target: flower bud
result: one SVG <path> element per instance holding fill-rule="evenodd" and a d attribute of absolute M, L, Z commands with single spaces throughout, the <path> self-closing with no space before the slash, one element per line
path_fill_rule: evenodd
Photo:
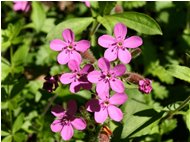
<path fill-rule="evenodd" d="M 54 91 L 55 91 L 58 86 L 58 75 L 53 76 L 47 75 L 44 79 L 46 80 L 43 85 L 43 89 L 47 90 L 50 94 L 51 92 Z"/>
<path fill-rule="evenodd" d="M 149 94 L 152 90 L 152 85 L 151 87 L 152 81 L 146 78 L 147 79 L 140 80 L 139 83 L 139 91 L 143 92 L 141 93 Z"/>

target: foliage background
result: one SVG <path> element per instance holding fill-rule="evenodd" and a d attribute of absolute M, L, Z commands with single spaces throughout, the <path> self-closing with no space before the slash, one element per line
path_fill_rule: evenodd
<path fill-rule="evenodd" d="M 128 28 L 129 35 L 139 34 L 143 39 L 142 54 L 133 60 L 127 67 L 129 71 L 137 72 L 153 80 L 153 92 L 148 95 L 141 94 L 135 85 L 126 84 L 126 89 L 129 99 L 122 108 L 124 115 L 122 123 L 111 123 L 109 127 L 113 132 L 112 141 L 166 141 L 170 142 L 175 141 L 183 142 L 190 141 L 190 137 L 189 133 L 190 127 L 190 105 L 187 105 L 178 111 L 175 111 L 190 94 L 190 75 L 189 68 L 180 68 L 183 66 L 190 67 L 190 2 L 156 2 L 137 2 L 133 1 L 125 2 L 91 2 L 91 9 L 86 7 L 83 2 L 31 2 L 32 8 L 30 12 L 26 13 L 13 11 L 13 2 L 3 1 L 1 4 L 1 18 L 2 22 L 1 27 L 2 36 L 1 49 L 1 66 L 2 70 L 1 75 L 1 130 L 2 142 L 9 142 L 13 141 L 20 142 L 25 141 L 30 142 L 34 141 L 47 142 L 61 141 L 59 134 L 52 133 L 49 127 L 54 118 L 50 113 L 50 109 L 53 104 L 65 104 L 69 99 L 74 98 L 77 100 L 79 106 L 82 105 L 91 97 L 89 91 L 81 91 L 75 95 L 71 95 L 67 86 L 62 85 L 53 93 L 48 93 L 42 89 L 44 78 L 47 74 L 53 75 L 68 71 L 67 67 L 59 65 L 56 61 L 57 54 L 49 49 L 49 42 L 55 37 L 60 37 L 61 30 L 71 26 L 77 35 L 77 39 L 85 38 L 90 40 L 92 45 L 91 49 L 97 59 L 103 55 L 104 49 L 97 44 L 97 40 L 99 36 L 105 33 L 111 34 L 109 24 L 113 27 L 115 20 L 111 17 L 110 23 L 106 23 L 105 16 L 110 16 L 110 12 L 114 14 L 113 8 L 115 4 L 122 5 L 125 12 L 133 11 L 143 13 L 153 18 L 160 26 L 163 34 L 161 36 L 158 30 L 156 34 L 150 32 L 144 33 L 143 28 Z M 89 137 L 92 137 L 88 131 L 83 132 L 76 132 L 71 141 L 89 141 Z M 82 18 L 84 17 L 92 17 L 97 18 L 97 22 L 92 22 L 92 18 L 88 18 L 84 20 L 79 19 L 72 21 L 71 18 Z M 102 23 L 94 34 L 92 30 L 101 21 Z M 62 22 L 61 26 L 55 26 Z"/>

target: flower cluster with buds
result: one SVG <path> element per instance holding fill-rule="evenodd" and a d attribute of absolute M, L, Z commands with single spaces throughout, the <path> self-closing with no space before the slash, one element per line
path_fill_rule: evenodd
<path fill-rule="evenodd" d="M 126 37 L 127 33 L 127 27 L 121 23 L 117 23 L 114 28 L 114 37 L 108 35 L 104 35 L 100 36 L 98 40 L 98 44 L 107 49 L 104 53 L 104 57 L 102 57 L 96 62 L 99 69 L 95 68 L 92 64 L 87 64 L 82 67 L 81 66 L 83 60 L 82 59 L 81 53 L 85 53 L 90 47 L 90 42 L 86 40 L 75 41 L 75 35 L 71 29 L 65 29 L 62 34 L 64 40 L 56 39 L 52 40 L 50 44 L 50 48 L 55 51 L 59 52 L 57 59 L 58 63 L 62 65 L 67 65 L 71 72 L 63 73 L 59 78 L 60 82 L 65 85 L 70 84 L 70 92 L 75 93 L 81 90 L 81 88 L 93 92 L 94 97 L 85 104 L 86 109 L 90 114 L 94 114 L 94 119 L 96 123 L 103 124 L 108 118 L 118 122 L 123 119 L 123 114 L 119 107 L 126 102 L 128 98 L 125 92 L 125 87 L 122 79 L 121 78 L 126 76 L 126 72 L 127 70 L 125 64 L 127 64 L 131 61 L 132 57 L 131 49 L 141 46 L 143 42 L 140 36 L 136 36 Z M 57 119 L 52 122 L 51 127 L 52 132 L 60 132 L 63 140 L 67 140 L 71 139 L 74 133 L 74 129 L 80 130 L 84 130 L 88 124 L 85 122 L 85 118 L 77 117 L 74 115 L 77 111 L 76 102 L 72 100 L 73 101 L 68 102 L 67 112 L 60 106 L 56 106 L 52 108 L 52 113 Z M 138 75 L 136 75 L 138 79 L 135 83 L 139 85 L 139 90 L 145 93 L 150 93 L 152 89 L 151 86 L 151 81 L 142 77 L 138 77 Z M 46 78 L 46 84 L 44 88 L 47 88 L 51 92 L 57 88 L 58 86 L 54 77 Z M 112 62 L 117 60 L 117 61 L 121 63 L 115 64 Z M 129 80 L 133 78 L 129 74 L 128 76 Z M 95 86 L 95 90 L 93 90 L 93 85 Z M 52 87 L 54 83 L 54 89 Z"/>

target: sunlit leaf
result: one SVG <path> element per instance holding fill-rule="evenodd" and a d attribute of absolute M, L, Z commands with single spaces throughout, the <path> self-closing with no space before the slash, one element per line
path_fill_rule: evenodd
<path fill-rule="evenodd" d="M 48 34 L 47 36 L 47 40 L 49 40 L 49 41 L 57 38 L 59 39 L 63 39 L 62 36 L 62 34 L 63 30 L 68 28 L 72 29 L 72 30 L 76 35 L 81 33 L 82 31 L 86 30 L 89 25 L 90 25 L 93 20 L 93 18 L 89 17 L 85 18 L 77 18 L 69 19 L 60 23 L 53 28 L 52 29 Z"/>
<path fill-rule="evenodd" d="M 99 15 L 98 20 L 111 34 L 111 31 L 113 31 L 113 28 L 116 23 L 121 22 L 127 26 L 127 27 L 132 29 L 140 33 L 142 33 L 150 35 L 162 35 L 162 32 L 160 27 L 155 20 L 150 17 L 147 15 L 142 13 L 134 12 L 125 12 L 123 13 L 111 15 L 108 15 L 101 17 Z"/>
<path fill-rule="evenodd" d="M 17 118 L 14 123 L 13 126 L 12 130 L 13 132 L 14 133 L 18 131 L 18 129 L 19 131 L 21 127 L 22 127 L 24 119 L 24 115 L 22 112 Z"/>

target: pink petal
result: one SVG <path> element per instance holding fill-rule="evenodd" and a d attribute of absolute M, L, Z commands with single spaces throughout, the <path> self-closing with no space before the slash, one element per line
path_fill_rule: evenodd
<path fill-rule="evenodd" d="M 51 112 L 53 115 L 59 118 L 61 118 L 65 115 L 66 111 L 59 105 L 54 105 L 56 106 L 52 107 Z"/>
<path fill-rule="evenodd" d="M 65 29 L 62 34 L 63 37 L 65 41 L 69 43 L 74 42 L 75 38 L 74 34 L 71 29 Z"/>
<path fill-rule="evenodd" d="M 73 72 L 81 70 L 80 69 L 80 67 L 77 61 L 75 60 L 70 60 L 68 63 L 68 65 L 69 69 L 73 71 Z"/>
<path fill-rule="evenodd" d="M 93 83 L 97 83 L 99 81 L 101 74 L 101 72 L 96 70 L 91 72 L 87 75 L 88 80 Z"/>
<path fill-rule="evenodd" d="M 80 118 L 76 118 L 72 121 L 71 122 L 71 123 L 75 129 L 80 130 L 84 130 L 86 127 L 86 123 L 84 119 Z"/>
<path fill-rule="evenodd" d="M 132 36 L 124 40 L 124 42 L 123 46 L 129 48 L 135 48 L 141 46 L 143 42 L 141 37 L 137 36 Z"/>
<path fill-rule="evenodd" d="M 113 105 L 109 105 L 108 108 L 108 112 L 111 119 L 113 119 L 113 120 L 118 122 L 122 120 L 123 116 L 123 114 L 121 110 L 115 106 Z"/>
<path fill-rule="evenodd" d="M 22 3 L 18 1 L 17 3 L 15 0 L 13 8 L 15 12 L 16 11 L 23 9 L 22 8 Z"/>
<path fill-rule="evenodd" d="M 88 82 L 84 83 L 81 83 L 81 87 L 85 90 L 90 90 L 92 87 L 92 83 Z"/>
<path fill-rule="evenodd" d="M 80 64 L 82 60 L 82 59 L 81 55 L 77 52 L 76 51 L 72 51 L 70 54 L 70 60 L 72 60 L 72 59 L 78 62 L 78 64 Z"/>
<path fill-rule="evenodd" d="M 84 1 L 86 6 L 89 8 L 90 8 L 90 1 Z"/>
<path fill-rule="evenodd" d="M 121 64 L 120 64 L 116 66 L 110 71 L 114 71 L 113 72 L 117 78 L 118 75 L 119 76 L 121 76 L 125 73 L 126 69 L 125 65 Z"/>
<path fill-rule="evenodd" d="M 62 84 L 69 84 L 74 81 L 75 77 L 76 76 L 72 73 L 65 73 L 61 75 L 60 80 Z"/>
<path fill-rule="evenodd" d="M 74 132 L 73 128 L 71 124 L 67 124 L 65 125 L 64 125 L 62 130 L 61 133 L 62 139 L 66 141 L 71 139 L 74 133 Z"/>
<path fill-rule="evenodd" d="M 115 25 L 114 30 L 114 34 L 117 39 L 125 39 L 127 32 L 127 28 L 124 24 L 120 23 L 119 23 Z"/>
<path fill-rule="evenodd" d="M 99 100 L 95 99 L 92 99 L 86 103 L 86 107 L 87 111 L 92 112 L 96 112 L 100 111 L 100 107 Z"/>
<path fill-rule="evenodd" d="M 108 115 L 107 108 L 103 109 L 102 107 L 99 112 L 95 112 L 94 114 L 95 120 L 97 123 L 102 123 L 107 119 Z"/>
<path fill-rule="evenodd" d="M 117 47 L 113 46 L 107 49 L 106 50 L 104 53 L 104 57 L 109 61 L 111 62 L 112 61 L 116 60 L 118 55 L 118 51 Z"/>
<path fill-rule="evenodd" d="M 61 122 L 61 120 L 57 119 L 59 120 L 54 120 L 52 124 L 51 123 L 50 127 L 53 132 L 60 132 L 63 126 Z"/>
<path fill-rule="evenodd" d="M 88 74 L 88 73 L 93 71 L 94 69 L 94 68 L 91 64 L 87 64 L 81 69 L 80 73 L 83 74 Z"/>
<path fill-rule="evenodd" d="M 118 93 L 114 94 L 109 100 L 109 103 L 112 104 L 116 105 L 120 105 L 125 103 L 128 97 L 127 96 L 125 93 Z"/>
<path fill-rule="evenodd" d="M 122 81 L 118 79 L 114 78 L 115 79 L 110 80 L 110 85 L 113 90 L 118 93 L 123 93 L 125 89 Z"/>
<path fill-rule="evenodd" d="M 90 42 L 87 40 L 81 40 L 77 42 L 76 43 L 75 49 L 78 51 L 83 52 L 81 53 L 85 52 L 89 47 L 90 49 Z"/>
<path fill-rule="evenodd" d="M 77 109 L 77 105 L 75 100 L 70 100 L 67 105 L 67 113 L 71 116 L 72 116 L 76 113 Z"/>
<path fill-rule="evenodd" d="M 99 37 L 98 42 L 99 45 L 105 48 L 108 48 L 112 46 L 112 44 L 116 43 L 115 40 L 115 38 L 109 35 L 103 35 Z"/>
<path fill-rule="evenodd" d="M 98 95 L 100 99 L 104 101 L 108 99 L 106 98 L 109 98 L 109 91 L 106 91 L 100 94 L 100 92 Z"/>
<path fill-rule="evenodd" d="M 65 47 L 67 46 L 65 42 L 59 39 L 55 39 L 50 42 L 50 47 L 51 49 L 56 51 L 60 51 Z"/>
<path fill-rule="evenodd" d="M 108 72 L 110 69 L 110 63 L 107 59 L 102 57 L 102 59 L 101 57 L 98 61 L 98 67 L 103 71 Z"/>
<path fill-rule="evenodd" d="M 70 86 L 70 90 L 72 93 L 76 93 L 76 92 L 80 91 L 81 86 L 79 81 L 76 81 L 72 82 Z"/>
<path fill-rule="evenodd" d="M 101 80 L 103 81 L 99 81 L 97 84 L 96 89 L 97 93 L 101 95 L 101 94 L 105 94 L 105 93 L 109 92 L 109 87 L 110 89 L 109 82 L 107 81 Z"/>
<path fill-rule="evenodd" d="M 67 50 L 66 50 L 64 50 L 60 52 L 57 57 L 57 60 L 59 64 L 65 64 L 69 61 L 70 57 L 69 53 L 70 54 Z"/>
<path fill-rule="evenodd" d="M 131 60 L 132 56 L 131 58 L 131 53 L 126 49 L 119 49 L 118 54 L 118 56 L 119 60 L 125 64 L 128 64 Z"/>

